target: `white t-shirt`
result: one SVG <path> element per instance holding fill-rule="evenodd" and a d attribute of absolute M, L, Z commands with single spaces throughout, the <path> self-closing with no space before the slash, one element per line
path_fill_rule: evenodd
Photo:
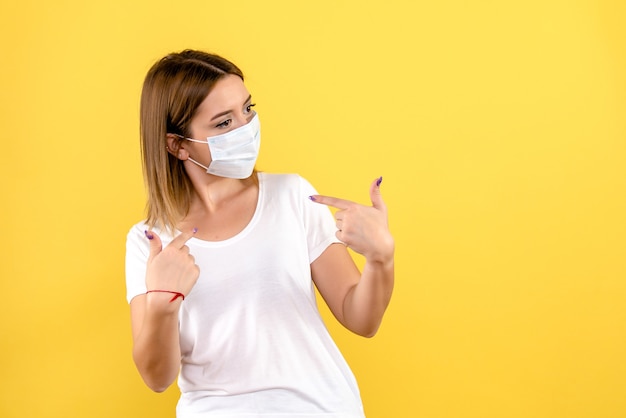
<path fill-rule="evenodd" d="M 255 213 L 249 224 L 237 235 L 224 241 L 212 242 L 191 238 L 187 244 L 200 270 L 199 279 L 183 302 L 179 313 L 180 341 L 182 356 L 178 383 L 182 394 L 177 407 L 177 418 L 217 417 L 334 418 L 363 417 L 363 409 L 356 380 L 325 326 L 317 308 L 309 265 L 331 244 L 337 242 L 335 224 L 328 208 L 310 201 L 307 197 L 317 193 L 308 182 L 299 176 L 259 173 L 259 197 Z M 144 234 L 146 226 L 143 222 L 134 226 L 128 234 L 126 264 L 127 300 L 146 292 L 145 271 L 150 245 Z M 165 246 L 173 239 L 164 232 L 156 230 Z"/>

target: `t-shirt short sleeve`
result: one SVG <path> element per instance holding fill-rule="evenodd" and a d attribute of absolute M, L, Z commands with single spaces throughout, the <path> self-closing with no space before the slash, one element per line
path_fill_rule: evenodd
<path fill-rule="evenodd" d="M 302 213 L 307 239 L 310 263 L 316 260 L 330 244 L 342 242 L 336 237 L 337 230 L 334 218 L 328 206 L 310 200 L 308 196 L 318 194 L 314 187 L 304 178 L 299 177 L 300 186 L 299 188 L 301 195 L 303 204 Z"/>
<path fill-rule="evenodd" d="M 146 267 L 149 254 L 149 242 L 145 235 L 146 226 L 142 224 L 137 224 L 131 228 L 127 235 L 126 246 L 125 273 L 126 277 L 127 299 L 129 303 L 136 295 L 144 294 L 147 290 L 145 282 Z"/>

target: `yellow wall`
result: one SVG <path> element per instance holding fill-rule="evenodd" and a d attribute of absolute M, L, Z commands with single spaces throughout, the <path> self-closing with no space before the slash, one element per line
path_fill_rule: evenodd
<path fill-rule="evenodd" d="M 621 0 L 431 1 L 162 1 L 4 1 L 0 6 L 0 113 L 2 138 L 0 229 L 0 417 L 172 417 L 178 389 L 157 396 L 145 388 L 133 366 L 123 271 L 125 233 L 142 216 L 144 198 L 138 147 L 138 96 L 143 76 L 153 61 L 168 52 L 189 47 L 211 50 L 233 59 L 245 70 L 262 121 L 264 142 L 258 168 L 278 172 L 300 172 L 323 193 L 366 202 L 369 181 L 381 174 L 397 245 L 397 287 L 381 332 L 371 341 L 352 336 L 327 317 L 331 329 L 359 380 L 368 418 L 423 417 L 535 417 L 626 417 L 626 51 L 626 8 Z"/>

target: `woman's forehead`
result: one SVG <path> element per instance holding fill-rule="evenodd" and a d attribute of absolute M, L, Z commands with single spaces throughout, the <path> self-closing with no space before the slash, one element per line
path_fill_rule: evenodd
<path fill-rule="evenodd" d="M 248 99 L 250 95 L 242 79 L 238 76 L 229 74 L 217 81 L 207 96 L 198 108 L 198 113 L 202 113 L 206 115 L 215 114 L 231 109 L 235 109 L 241 107 Z"/>

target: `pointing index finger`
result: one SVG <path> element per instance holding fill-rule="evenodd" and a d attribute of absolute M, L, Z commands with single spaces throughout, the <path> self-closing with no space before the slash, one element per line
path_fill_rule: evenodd
<path fill-rule="evenodd" d="M 308 198 L 314 202 L 322 204 L 336 208 L 341 210 L 345 210 L 353 204 L 353 202 L 346 200 L 338 198 L 328 196 L 318 195 L 313 195 Z"/>
<path fill-rule="evenodd" d="M 170 244 L 170 245 L 174 245 L 177 248 L 182 248 L 188 240 L 194 236 L 197 231 L 197 228 L 195 228 L 191 231 L 185 231 L 181 232 L 178 236 L 174 238 Z"/>

